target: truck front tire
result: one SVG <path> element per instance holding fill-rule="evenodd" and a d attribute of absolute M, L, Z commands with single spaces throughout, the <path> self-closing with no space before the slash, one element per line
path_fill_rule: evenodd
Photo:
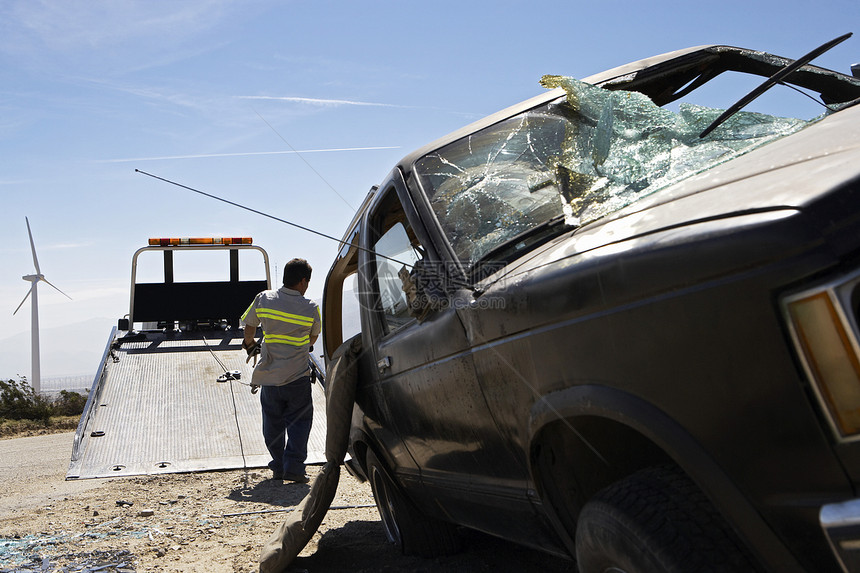
<path fill-rule="evenodd" d="M 372 450 L 368 450 L 366 460 L 368 477 L 386 535 L 389 541 L 399 547 L 405 555 L 419 555 L 423 557 L 432 557 L 451 554 L 457 551 L 459 545 L 455 526 L 425 515 L 408 499 L 390 476 L 387 469 L 379 460 Z"/>
<path fill-rule="evenodd" d="M 642 470 L 606 488 L 583 507 L 577 522 L 576 541 L 576 556 L 580 573 L 648 573 L 659 571 L 678 573 L 726 573 L 758 571 L 758 567 L 731 529 L 696 485 L 680 471 L 669 465 Z"/>

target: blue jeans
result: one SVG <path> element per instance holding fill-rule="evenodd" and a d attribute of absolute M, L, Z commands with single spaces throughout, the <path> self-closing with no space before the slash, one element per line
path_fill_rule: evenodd
<path fill-rule="evenodd" d="M 269 467 L 276 474 L 284 473 L 304 475 L 305 469 L 305 461 L 307 457 L 307 444 L 313 420 L 313 406 L 311 396 L 310 377 L 302 377 L 284 385 L 278 386 L 261 386 L 261 397 L 263 428 L 263 436 L 268 450 L 272 458 Z"/>

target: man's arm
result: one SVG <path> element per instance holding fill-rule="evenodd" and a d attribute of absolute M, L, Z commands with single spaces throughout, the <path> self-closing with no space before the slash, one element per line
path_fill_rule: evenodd
<path fill-rule="evenodd" d="M 255 339 L 256 327 L 247 325 L 244 326 L 244 339 L 242 345 L 243 349 L 245 349 L 248 355 L 246 359 L 246 363 L 250 361 L 253 357 L 253 366 L 256 367 L 259 353 L 260 353 L 260 347 Z M 252 393 L 256 393 L 258 386 L 252 383 L 251 388 Z"/>
<path fill-rule="evenodd" d="M 246 346 L 252 346 L 255 342 L 255 337 L 257 328 L 253 326 L 246 325 L 244 328 L 244 340 Z"/>
<path fill-rule="evenodd" d="M 321 318 L 320 311 L 318 306 L 316 306 L 316 311 L 313 324 L 311 330 L 309 338 L 310 342 L 310 346 L 313 346 L 319 335 L 321 331 Z"/>

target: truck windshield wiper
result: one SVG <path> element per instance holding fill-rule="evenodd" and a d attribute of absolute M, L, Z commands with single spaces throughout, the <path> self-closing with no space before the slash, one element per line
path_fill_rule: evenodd
<path fill-rule="evenodd" d="M 787 76 L 810 61 L 851 37 L 853 33 L 847 33 L 820 46 L 781 69 L 726 110 L 704 130 L 698 136 L 702 139 L 717 127 L 755 99 L 783 80 Z"/>
<path fill-rule="evenodd" d="M 494 259 L 498 257 L 503 253 L 519 250 L 527 246 L 524 242 L 529 238 L 538 239 L 530 242 L 528 246 L 533 246 L 541 241 L 551 237 L 562 231 L 572 230 L 577 227 L 574 225 L 565 225 L 563 229 L 554 229 L 565 221 L 565 215 L 561 214 L 553 217 L 543 222 L 516 235 L 502 244 L 497 246 L 486 253 L 473 265 L 473 269 L 477 270 L 486 265 L 492 263 Z"/>

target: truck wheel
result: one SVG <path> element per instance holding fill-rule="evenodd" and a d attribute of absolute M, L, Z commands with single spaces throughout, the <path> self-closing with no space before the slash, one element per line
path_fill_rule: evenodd
<path fill-rule="evenodd" d="M 452 554 L 457 551 L 459 545 L 455 526 L 425 515 L 404 495 L 400 488 L 393 480 L 385 467 L 371 450 L 368 450 L 366 462 L 369 480 L 386 535 L 388 540 L 400 548 L 403 554 L 430 557 Z"/>
<path fill-rule="evenodd" d="M 679 470 L 667 466 L 642 470 L 608 487 L 584 506 L 578 519 L 575 543 L 579 573 L 648 573 L 658 571 L 678 573 L 723 573 L 760 570 L 749 553 L 731 529 L 696 485 Z"/>

